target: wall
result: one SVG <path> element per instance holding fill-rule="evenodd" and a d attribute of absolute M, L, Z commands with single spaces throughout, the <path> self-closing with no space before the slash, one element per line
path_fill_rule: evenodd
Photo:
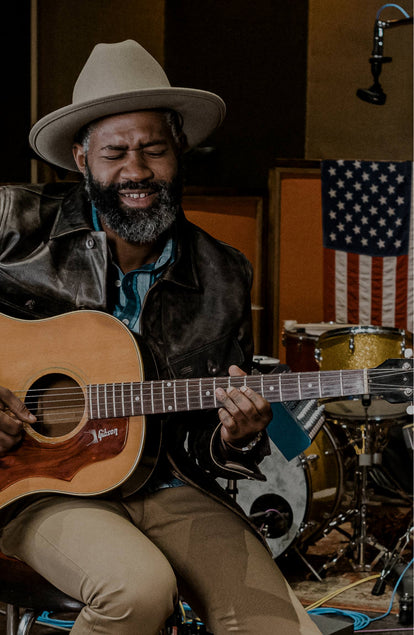
<path fill-rule="evenodd" d="M 413 153 L 412 105 L 413 83 L 413 25 L 392 28 L 384 30 L 384 55 L 392 57 L 392 62 L 383 65 L 379 80 L 387 97 L 385 105 L 381 106 L 368 104 L 356 97 L 356 89 L 361 88 L 368 89 L 373 83 L 369 61 L 373 45 L 373 33 L 375 17 L 383 2 L 376 0 L 309 0 L 308 75 L 306 117 L 306 142 L 305 157 L 309 159 L 324 158 L 356 158 L 392 160 L 411 160 Z M 399 19 L 404 17 L 400 11 L 394 8 L 386 8 L 381 13 L 381 19 Z M 396 3 L 413 16 L 413 8 L 411 0 L 400 0 Z"/>
<path fill-rule="evenodd" d="M 27 135 L 30 125 L 30 0 L 22 0 L 18 2 L 2 3 L 2 12 L 0 24 L 0 57 L 2 61 L 2 151 L 0 155 L 0 182 L 22 182 L 30 180 L 30 154 L 27 139 Z"/>
<path fill-rule="evenodd" d="M 211 152 L 193 156 L 187 175 L 191 184 L 256 189 L 266 189 L 268 169 L 277 157 L 303 157 L 305 122 L 307 21 L 307 0 L 257 0 L 253 3 L 243 0 L 166 0 L 166 39 L 165 58 L 167 72 L 173 84 L 210 90 L 219 94 L 227 103 L 227 116 L 223 126 L 204 145 L 212 146 Z"/>

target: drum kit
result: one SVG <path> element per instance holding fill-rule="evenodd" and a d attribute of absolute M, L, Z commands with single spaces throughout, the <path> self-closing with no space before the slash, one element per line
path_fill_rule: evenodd
<path fill-rule="evenodd" d="M 261 469 L 267 478 L 267 482 L 237 481 L 237 501 L 265 537 L 275 559 L 295 552 L 319 579 L 343 557 L 347 557 L 355 571 L 369 571 L 380 561 L 396 551 L 388 545 L 384 546 L 369 532 L 371 503 L 378 506 L 384 501 L 403 507 L 412 506 L 412 491 L 401 483 L 397 473 L 402 468 L 408 475 L 412 469 L 412 426 L 406 403 L 389 403 L 384 398 L 367 395 L 359 397 L 323 400 L 323 420 L 309 448 L 295 459 L 288 461 L 271 441 L 272 452 L 261 464 Z M 282 339 L 286 350 L 286 364 L 293 372 L 370 368 L 375 368 L 388 359 L 409 357 L 413 342 L 412 333 L 396 328 L 325 323 L 301 324 L 286 321 Z M 332 531 L 337 530 L 347 541 L 328 560 L 319 571 L 315 571 L 305 554 L 309 546 Z M 391 430 L 396 428 L 401 434 L 404 456 L 397 457 L 398 469 L 393 470 L 383 461 Z M 413 535 L 412 522 L 403 536 Z M 372 547 L 378 552 L 372 561 Z"/>

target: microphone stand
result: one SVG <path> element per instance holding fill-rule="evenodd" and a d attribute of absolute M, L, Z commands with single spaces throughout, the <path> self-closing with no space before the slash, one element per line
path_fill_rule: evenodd
<path fill-rule="evenodd" d="M 374 30 L 373 49 L 369 60 L 371 67 L 371 72 L 375 83 L 368 89 L 357 89 L 357 96 L 361 99 L 368 102 L 379 105 L 385 104 L 386 96 L 379 81 L 379 77 L 381 73 L 383 63 L 388 63 L 392 61 L 392 57 L 384 57 L 383 53 L 384 39 L 384 29 L 397 27 L 402 25 L 413 24 L 413 17 L 391 20 L 386 20 L 376 19 L 374 26 Z"/>

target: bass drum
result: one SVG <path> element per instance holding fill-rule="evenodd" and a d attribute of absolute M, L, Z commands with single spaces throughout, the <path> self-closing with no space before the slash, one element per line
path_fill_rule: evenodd
<path fill-rule="evenodd" d="M 261 470 L 267 478 L 266 482 L 243 480 L 237 482 L 238 492 L 237 501 L 244 511 L 265 536 L 274 558 L 278 558 L 294 545 L 301 546 L 318 538 L 336 513 L 343 494 L 344 472 L 338 442 L 330 429 L 325 424 L 313 442 L 303 454 L 288 462 L 271 440 L 272 453 L 264 459 L 260 465 Z"/>

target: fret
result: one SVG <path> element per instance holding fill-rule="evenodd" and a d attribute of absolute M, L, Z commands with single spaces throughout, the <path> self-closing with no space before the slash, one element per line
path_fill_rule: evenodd
<path fill-rule="evenodd" d="M 122 416 L 125 417 L 125 402 L 124 387 L 124 383 L 121 383 L 121 400 L 122 412 Z"/>
<path fill-rule="evenodd" d="M 199 386 L 200 404 L 200 408 L 203 409 L 204 407 L 203 403 L 202 388 L 202 380 L 200 377 L 199 382 Z"/>
<path fill-rule="evenodd" d="M 133 382 L 131 382 L 129 383 L 130 389 L 130 402 L 131 414 L 135 413 L 134 412 L 134 405 L 133 388 Z"/>
<path fill-rule="evenodd" d="M 115 390 L 115 383 L 112 383 L 112 405 L 113 417 L 117 418 L 116 409 Z"/>
<path fill-rule="evenodd" d="M 104 393 L 105 411 L 105 417 L 108 418 L 108 409 L 107 392 L 107 385 L 105 382 L 104 387 Z"/>
<path fill-rule="evenodd" d="M 166 412 L 165 395 L 165 390 L 164 381 L 162 381 L 161 384 L 161 390 L 162 402 L 163 412 Z"/>
<path fill-rule="evenodd" d="M 176 385 L 177 385 L 175 380 L 173 383 L 173 391 L 174 407 L 174 411 L 177 412 L 177 400 Z"/>
<path fill-rule="evenodd" d="M 151 406 L 151 410 L 153 414 L 155 412 L 154 403 L 154 383 L 152 380 L 150 383 L 150 390 Z"/>
<path fill-rule="evenodd" d="M 99 419 L 101 418 L 100 407 L 99 390 L 99 385 L 100 384 L 96 385 L 96 390 L 97 396 L 96 394 L 97 412 L 97 418 Z"/>
<path fill-rule="evenodd" d="M 144 391 L 144 386 L 143 382 L 140 382 L 140 398 L 139 396 L 138 401 L 140 400 L 142 414 L 146 413 L 145 412 L 144 395 L 143 389 Z M 136 399 L 137 401 L 137 398 Z"/>
<path fill-rule="evenodd" d="M 165 412 L 170 412 L 174 410 L 174 408 L 172 404 L 173 400 L 172 396 L 173 388 L 173 384 L 169 379 L 165 384 L 165 392 L 166 408 Z"/>
<path fill-rule="evenodd" d="M 92 387 L 90 386 L 87 387 L 88 392 L 89 408 L 89 418 L 93 419 L 94 417 L 93 407 L 92 396 Z"/>
<path fill-rule="evenodd" d="M 91 385 L 87 387 L 87 399 L 91 418 L 112 418 L 148 414 L 196 410 L 219 407 L 220 403 L 216 396 L 217 386 L 227 390 L 231 387 L 240 388 L 249 386 L 271 402 L 304 400 L 308 399 L 340 397 L 365 394 L 369 394 L 368 371 L 351 369 L 335 371 L 288 373 L 273 375 L 261 375 L 229 377 L 213 377 L 193 379 L 148 381 Z M 121 397 L 120 407 L 117 403 Z"/>

